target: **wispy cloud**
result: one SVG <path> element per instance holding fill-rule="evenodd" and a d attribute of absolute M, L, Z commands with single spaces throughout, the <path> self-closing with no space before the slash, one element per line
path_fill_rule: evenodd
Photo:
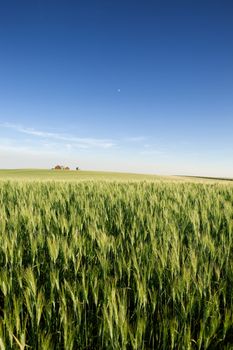
<path fill-rule="evenodd" d="M 96 147 L 105 149 L 114 147 L 117 144 L 112 140 L 108 139 L 86 138 L 76 137 L 72 135 L 62 134 L 43 131 L 37 130 L 33 128 L 27 128 L 20 125 L 13 124 L 9 123 L 2 123 L 0 126 L 1 127 L 12 129 L 20 133 L 21 133 L 41 138 L 49 140 L 54 140 L 64 142 L 70 146 L 71 148 L 73 144 L 73 146 L 83 148 L 94 148 Z"/>
<path fill-rule="evenodd" d="M 87 153 L 93 150 L 114 150 L 114 153 L 120 150 L 128 151 L 132 154 L 138 153 L 142 155 L 146 155 L 161 154 L 161 152 L 151 148 L 151 145 L 143 144 L 147 138 L 143 136 L 130 136 L 120 139 L 106 139 L 86 137 L 78 137 L 70 134 L 53 132 L 43 130 L 39 130 L 35 128 L 27 127 L 17 124 L 5 122 L 6 123 L 0 123 L 0 130 L 5 128 L 6 129 L 12 130 L 8 139 L 1 138 L 0 143 L 0 149 L 11 152 L 15 151 L 20 152 L 37 152 L 65 154 L 69 155 L 74 154 L 78 151 Z M 24 137 L 19 137 L 14 133 L 24 135 Z M 139 146 L 145 148 L 140 152 Z"/>

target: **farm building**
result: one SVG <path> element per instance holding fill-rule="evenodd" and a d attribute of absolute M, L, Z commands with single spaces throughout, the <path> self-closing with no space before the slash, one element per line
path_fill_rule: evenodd
<path fill-rule="evenodd" d="M 59 165 L 57 165 L 53 168 L 56 170 L 61 170 L 63 167 Z"/>

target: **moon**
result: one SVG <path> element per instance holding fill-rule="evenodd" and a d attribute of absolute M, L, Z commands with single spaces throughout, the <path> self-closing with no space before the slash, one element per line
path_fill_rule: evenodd
<path fill-rule="evenodd" d="M 120 93 L 121 91 L 120 87 L 119 89 L 118 87 L 117 92 Z"/>

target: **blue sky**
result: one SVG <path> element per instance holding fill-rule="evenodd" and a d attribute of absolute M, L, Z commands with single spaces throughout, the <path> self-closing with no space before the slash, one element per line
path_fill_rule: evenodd
<path fill-rule="evenodd" d="M 179 174 L 219 176 L 233 176 L 233 3 L 229 0 L 213 1 L 198 0 L 170 1 L 94 0 L 70 1 L 50 0 L 20 1 L 0 1 L 0 168 L 37 167 L 51 167 L 57 163 L 67 164 L 74 168 L 77 164 L 83 169 L 125 171 L 165 174 Z"/>

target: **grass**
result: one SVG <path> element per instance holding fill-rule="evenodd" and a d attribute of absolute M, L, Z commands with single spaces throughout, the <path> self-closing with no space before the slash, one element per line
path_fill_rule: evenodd
<path fill-rule="evenodd" d="M 31 171 L 1 172 L 0 198 L 0 349 L 126 349 L 200 349 L 233 349 L 233 296 L 231 291 L 233 283 L 233 187 L 229 183 L 172 181 L 135 175 L 124 175 L 83 172 L 60 174 L 50 172 L 53 181 L 46 181 L 47 171 L 32 172 L 33 182 L 27 181 Z M 74 181 L 81 176 L 83 181 Z M 7 181 L 11 178 L 18 181 Z"/>

